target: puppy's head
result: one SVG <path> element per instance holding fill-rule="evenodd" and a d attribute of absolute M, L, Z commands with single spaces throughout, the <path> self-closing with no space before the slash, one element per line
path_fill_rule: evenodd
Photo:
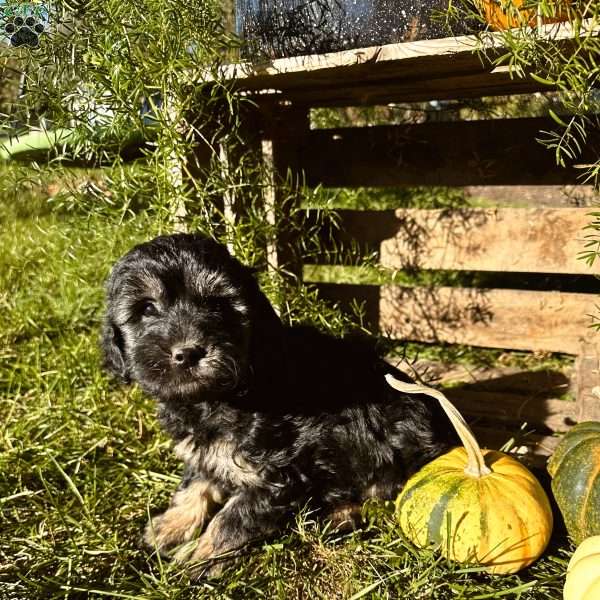
<path fill-rule="evenodd" d="M 247 375 L 251 363 L 252 341 L 263 330 L 273 330 L 281 325 L 267 300 L 260 291 L 251 271 L 229 255 L 225 247 L 202 235 L 176 234 L 160 237 L 135 247 L 115 264 L 107 282 L 107 312 L 104 325 L 103 342 L 106 367 L 126 381 L 136 380 L 146 392 L 163 400 L 200 397 L 207 394 L 217 394 L 239 388 Z"/>

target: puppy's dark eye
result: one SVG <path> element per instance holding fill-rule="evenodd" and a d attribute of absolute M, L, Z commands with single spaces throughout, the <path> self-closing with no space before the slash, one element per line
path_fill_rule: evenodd
<path fill-rule="evenodd" d="M 159 313 L 158 309 L 154 302 L 150 301 L 145 301 L 141 306 L 141 314 L 146 317 L 150 317 L 157 316 Z"/>

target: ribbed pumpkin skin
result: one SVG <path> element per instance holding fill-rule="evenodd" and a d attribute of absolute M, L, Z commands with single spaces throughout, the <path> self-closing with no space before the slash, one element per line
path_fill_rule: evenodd
<path fill-rule="evenodd" d="M 600 535 L 600 422 L 583 422 L 573 427 L 565 434 L 548 463 L 548 471 L 552 478 L 552 490 L 565 522 L 569 534 L 577 545 L 590 536 Z"/>
<path fill-rule="evenodd" d="M 600 597 L 600 536 L 593 536 L 583 541 L 576 550 L 569 562 L 563 596 L 564 600 L 598 600 Z"/>
<path fill-rule="evenodd" d="M 536 478 L 516 460 L 502 453 L 483 449 L 486 464 L 493 472 L 478 479 L 466 474 L 467 455 L 464 448 L 455 448 L 425 466 L 409 480 L 396 502 L 397 514 L 403 533 L 419 547 L 438 545 L 445 556 L 459 562 L 485 565 L 492 574 L 514 573 L 530 564 L 542 554 L 550 538 L 553 520 L 548 498 Z"/>

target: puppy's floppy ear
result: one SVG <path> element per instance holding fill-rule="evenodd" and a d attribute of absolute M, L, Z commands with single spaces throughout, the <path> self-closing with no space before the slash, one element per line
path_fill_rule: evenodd
<path fill-rule="evenodd" d="M 117 376 L 125 383 L 130 383 L 130 375 L 129 370 L 126 364 L 123 337 L 121 332 L 117 325 L 108 317 L 106 317 L 103 325 L 102 338 L 102 347 L 104 354 L 104 366 L 108 371 Z"/>

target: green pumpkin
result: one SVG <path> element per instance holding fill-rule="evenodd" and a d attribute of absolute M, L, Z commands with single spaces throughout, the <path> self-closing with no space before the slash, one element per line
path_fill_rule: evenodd
<path fill-rule="evenodd" d="M 574 426 L 565 434 L 548 463 L 548 471 L 552 478 L 552 490 L 565 522 L 569 534 L 578 545 L 586 538 L 600 534 L 600 422 L 584 422 Z"/>

